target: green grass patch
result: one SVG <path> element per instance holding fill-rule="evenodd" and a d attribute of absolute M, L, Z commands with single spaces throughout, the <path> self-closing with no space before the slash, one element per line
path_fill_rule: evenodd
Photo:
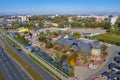
<path fill-rule="evenodd" d="M 57 80 L 63 80 L 59 77 L 49 69 L 42 64 L 32 56 L 30 55 L 29 55 L 32 60 L 38 64 L 48 72 L 53 75 L 53 76 L 57 78 Z"/>
<path fill-rule="evenodd" d="M 22 66 L 25 70 L 33 79 L 34 80 L 43 80 L 43 78 L 30 66 L 20 57 L 6 44 L 4 40 L 0 37 L 0 40 L 4 46 L 5 51 L 13 58 Z"/>
<path fill-rule="evenodd" d="M 92 37 L 95 38 L 103 42 L 106 42 L 112 44 L 120 45 L 120 35 L 117 35 L 113 33 L 106 33 L 104 34 L 97 35 Z"/>

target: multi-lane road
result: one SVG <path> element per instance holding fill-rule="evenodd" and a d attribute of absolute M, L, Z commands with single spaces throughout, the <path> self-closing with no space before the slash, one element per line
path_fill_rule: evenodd
<path fill-rule="evenodd" d="M 15 62 L 12 58 L 8 56 L 6 52 L 4 52 L 3 48 L 2 50 L 2 45 L 0 42 L 0 70 L 3 75 L 4 79 L 5 80 L 32 80 L 30 76 L 28 76 L 28 75 L 20 66 L 20 65 Z"/>
<path fill-rule="evenodd" d="M 27 55 L 28 54 L 23 51 L 18 51 L 16 47 L 12 46 L 10 42 L 1 34 L 1 36 L 11 49 L 15 51 L 21 58 L 35 70 L 44 80 L 56 80 L 56 78 L 55 78 L 51 75 L 45 70 L 40 66 L 33 61 L 32 62 L 31 58 Z M 21 80 L 22 80 L 22 79 L 21 78 Z"/>

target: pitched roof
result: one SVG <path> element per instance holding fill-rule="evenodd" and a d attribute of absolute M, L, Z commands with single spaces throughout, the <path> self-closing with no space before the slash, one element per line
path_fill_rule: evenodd
<path fill-rule="evenodd" d="M 71 38 L 60 38 L 53 43 L 58 44 L 69 47 L 71 47 L 73 43 L 74 41 L 75 43 L 75 39 Z"/>
<path fill-rule="evenodd" d="M 80 51 L 88 54 L 89 52 L 90 54 L 90 52 L 93 47 L 93 45 L 89 42 L 87 42 L 82 40 L 78 40 L 74 42 L 73 45 L 76 45 L 72 47 L 74 48 L 72 49 L 77 50 L 78 50 L 79 47 L 79 49 Z M 74 47 L 76 46 L 77 46 L 78 47 Z"/>

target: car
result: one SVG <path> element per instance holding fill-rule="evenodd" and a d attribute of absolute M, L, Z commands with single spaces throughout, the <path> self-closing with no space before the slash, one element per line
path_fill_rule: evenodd
<path fill-rule="evenodd" d="M 114 67 L 118 70 L 120 70 L 120 66 L 116 65 L 118 66 Z"/>
<path fill-rule="evenodd" d="M 112 73 L 116 73 L 117 71 L 114 69 L 111 70 Z"/>
<path fill-rule="evenodd" d="M 116 67 L 116 64 L 114 63 L 110 63 L 108 66 L 109 69 L 112 69 Z"/>
<path fill-rule="evenodd" d="M 96 76 L 98 77 L 96 77 L 91 80 L 96 80 L 100 78 L 101 77 Z"/>
<path fill-rule="evenodd" d="M 114 76 L 110 75 L 108 77 L 109 80 L 116 80 L 116 78 Z"/>
<path fill-rule="evenodd" d="M 119 71 L 117 72 L 116 73 L 116 74 L 120 74 L 120 71 Z"/>
<path fill-rule="evenodd" d="M 106 71 L 102 73 L 102 76 L 108 77 L 110 74 L 110 73 Z"/>
<path fill-rule="evenodd" d="M 120 57 L 119 56 L 115 56 L 117 57 L 114 57 L 114 61 L 118 63 L 120 63 Z"/>
<path fill-rule="evenodd" d="M 120 80 L 120 78 L 117 78 L 117 80 Z"/>
<path fill-rule="evenodd" d="M 18 48 L 17 49 L 18 51 L 22 51 L 22 49 Z"/>
<path fill-rule="evenodd" d="M 118 52 L 118 55 L 120 55 L 120 52 Z"/>

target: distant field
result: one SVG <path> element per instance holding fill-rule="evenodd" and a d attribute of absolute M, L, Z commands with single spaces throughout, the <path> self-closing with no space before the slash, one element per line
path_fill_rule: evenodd
<path fill-rule="evenodd" d="M 104 33 L 106 34 L 102 34 L 94 36 L 93 37 L 101 41 L 106 42 L 112 44 L 120 45 L 120 35 L 118 35 L 111 33 Z"/>

